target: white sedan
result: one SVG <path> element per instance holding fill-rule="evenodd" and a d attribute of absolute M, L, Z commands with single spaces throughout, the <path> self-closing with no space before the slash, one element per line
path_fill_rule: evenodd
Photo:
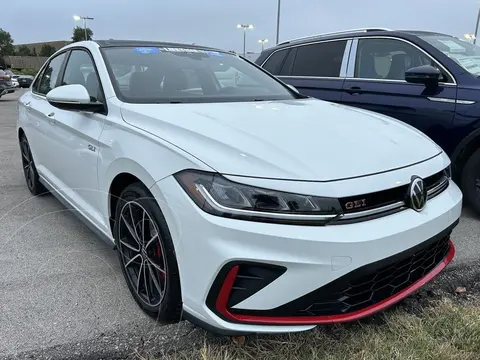
<path fill-rule="evenodd" d="M 229 52 L 192 45 L 127 41 L 90 41 L 73 43 L 56 52 L 42 67 L 29 90 L 19 100 L 18 133 L 26 184 L 33 195 L 49 191 L 78 214 L 100 237 L 116 248 L 126 282 L 139 307 L 165 324 L 186 319 L 221 334 L 267 333 L 309 330 L 319 324 L 350 321 L 375 313 L 403 299 L 438 274 L 453 259 L 455 249 L 449 235 L 459 221 L 463 195 L 450 178 L 450 160 L 438 146 L 420 132 L 396 120 L 370 112 L 308 98 L 256 66 Z M 237 74 L 243 81 L 220 82 L 221 72 Z M 117 69 L 135 69 L 126 82 L 117 81 L 125 72 Z"/>

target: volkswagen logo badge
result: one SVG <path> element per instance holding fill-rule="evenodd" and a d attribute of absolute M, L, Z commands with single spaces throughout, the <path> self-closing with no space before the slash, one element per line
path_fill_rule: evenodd
<path fill-rule="evenodd" d="M 427 195 L 423 179 L 417 176 L 413 176 L 410 185 L 408 189 L 408 198 L 410 207 L 414 210 L 418 212 L 422 211 L 426 205 Z"/>

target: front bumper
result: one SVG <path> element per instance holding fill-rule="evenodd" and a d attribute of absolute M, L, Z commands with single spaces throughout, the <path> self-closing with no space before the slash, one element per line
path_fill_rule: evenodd
<path fill-rule="evenodd" d="M 452 181 L 446 190 L 428 202 L 422 213 L 407 210 L 382 218 L 358 223 L 324 227 L 280 225 L 228 219 L 209 215 L 195 205 L 173 178 L 169 177 L 157 183 L 161 194 L 169 194 L 160 204 L 172 231 L 180 273 L 184 310 L 194 319 L 221 333 L 263 333 L 300 331 L 311 329 L 317 324 L 348 321 L 370 315 L 399 301 L 437 275 L 453 259 L 454 249 L 448 235 L 461 216 L 462 194 Z M 390 270 L 396 276 L 389 277 Z M 419 266 L 417 258 L 423 259 Z M 413 272 L 406 271 L 409 266 Z"/>

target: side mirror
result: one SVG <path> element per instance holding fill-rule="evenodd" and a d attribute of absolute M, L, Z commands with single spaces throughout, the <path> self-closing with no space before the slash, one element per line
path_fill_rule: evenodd
<path fill-rule="evenodd" d="M 405 72 L 405 80 L 410 83 L 418 83 L 423 84 L 427 86 L 436 86 L 441 78 L 441 74 L 440 70 L 430 65 L 424 65 L 416 67 L 410 69 Z"/>
<path fill-rule="evenodd" d="M 104 108 L 104 104 L 97 102 L 91 102 L 89 93 L 83 85 L 77 84 L 73 84 L 71 85 L 65 85 L 57 87 L 49 91 L 46 95 L 47 101 L 53 106 L 60 109 L 92 112 L 96 112 Z"/>

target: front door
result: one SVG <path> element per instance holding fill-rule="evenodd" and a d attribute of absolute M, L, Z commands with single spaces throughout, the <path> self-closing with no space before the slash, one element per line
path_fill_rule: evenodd
<path fill-rule="evenodd" d="M 65 187 L 62 191 L 64 196 L 71 202 L 82 210 L 87 217 L 103 229 L 105 220 L 100 216 L 100 201 L 101 197 L 99 193 L 97 166 L 99 150 L 99 139 L 103 129 L 105 118 L 104 114 L 65 110 L 55 108 L 52 118 L 52 137 L 56 153 L 51 155 L 56 159 L 54 168 L 55 172 L 61 174 L 61 179 Z M 104 101 L 95 67 L 89 53 L 84 49 L 73 49 L 67 61 L 61 82 L 61 85 L 79 84 L 85 86 L 89 93 L 92 101 Z"/>
<path fill-rule="evenodd" d="M 356 60 L 348 65 L 348 75 L 344 83 L 341 102 L 345 104 L 366 109 L 387 115 L 409 124 L 422 131 L 439 144 L 446 151 L 450 153 L 448 135 L 453 123 L 456 106 L 456 86 L 452 77 L 428 55 L 413 45 L 399 38 L 360 38 L 357 43 L 353 42 L 352 51 L 357 47 L 356 56 L 349 57 Z M 442 70 L 442 79 L 437 87 L 429 88 L 422 84 L 414 84 L 405 82 L 405 71 L 413 67 L 427 64 L 435 66 Z"/>
<path fill-rule="evenodd" d="M 21 102 L 22 109 L 21 113 L 25 114 L 27 121 L 25 130 L 27 138 L 29 142 L 37 169 L 40 175 L 44 177 L 55 187 L 60 186 L 57 173 L 53 169 L 56 161 L 55 157 L 56 151 L 51 139 L 51 133 L 52 113 L 56 110 L 46 99 L 46 94 L 51 90 L 56 87 L 58 78 L 63 66 L 67 53 L 63 52 L 51 59 L 37 78 L 34 83 L 31 90 L 22 97 Z"/>

